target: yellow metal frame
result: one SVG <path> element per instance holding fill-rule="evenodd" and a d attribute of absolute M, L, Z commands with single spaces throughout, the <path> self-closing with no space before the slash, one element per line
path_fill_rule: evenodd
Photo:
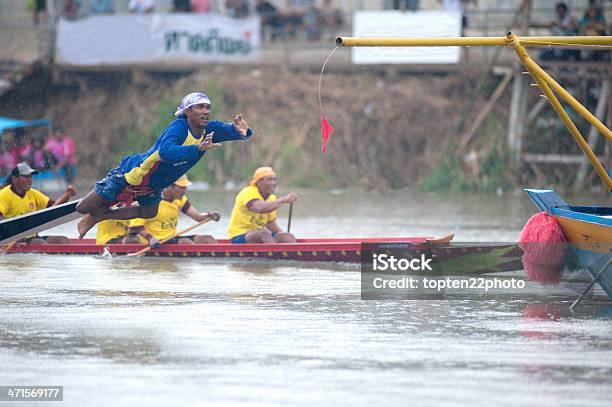
<path fill-rule="evenodd" d="M 612 36 L 578 36 L 564 37 L 560 36 L 540 37 L 519 37 L 510 32 L 504 37 L 456 37 L 434 38 L 373 38 L 339 37 L 335 40 L 338 46 L 355 47 L 409 47 L 432 46 L 509 46 L 513 47 L 522 64 L 534 78 L 550 103 L 568 129 L 570 133 L 588 158 L 594 168 L 609 190 L 612 191 L 612 180 L 561 104 L 554 92 L 555 92 L 592 125 L 608 140 L 612 141 L 612 131 L 609 129 L 560 85 L 533 60 L 526 51 L 525 46 L 560 45 L 585 45 L 612 46 Z"/>

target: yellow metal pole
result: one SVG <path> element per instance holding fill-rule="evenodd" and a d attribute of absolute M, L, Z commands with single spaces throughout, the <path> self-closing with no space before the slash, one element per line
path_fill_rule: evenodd
<path fill-rule="evenodd" d="M 431 46 L 510 46 L 508 36 L 504 37 L 450 37 L 428 38 L 370 38 L 348 37 L 338 37 L 335 44 L 339 46 L 356 47 L 408 47 Z M 542 46 L 551 44 L 562 45 L 612 45 L 612 36 L 530 36 L 525 37 L 521 37 L 520 41 L 523 46 Z"/>
<path fill-rule="evenodd" d="M 335 44 L 339 46 L 356 47 L 395 47 L 440 46 L 507 46 L 508 44 L 506 37 L 458 37 L 436 38 L 368 38 L 346 37 L 338 37 Z"/>
<path fill-rule="evenodd" d="M 508 37 L 510 45 L 514 47 L 517 55 L 525 67 L 535 79 L 546 96 L 548 100 L 580 147 L 587 156 L 597 173 L 607 186 L 609 191 L 612 191 L 612 180 L 569 116 L 549 86 L 548 82 L 546 81 L 547 77 L 551 79 L 548 75 L 542 75 L 543 70 L 534 62 L 521 44 L 521 40 L 513 34 L 509 33 Z M 577 101 L 574 102 L 584 109 Z"/>

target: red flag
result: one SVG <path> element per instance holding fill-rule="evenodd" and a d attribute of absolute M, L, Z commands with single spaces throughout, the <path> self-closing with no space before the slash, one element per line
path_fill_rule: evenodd
<path fill-rule="evenodd" d="M 322 140 L 323 138 L 322 152 L 326 152 L 327 148 L 327 143 L 330 136 L 333 133 L 334 129 L 325 118 L 324 113 L 321 113 L 322 119 Z"/>

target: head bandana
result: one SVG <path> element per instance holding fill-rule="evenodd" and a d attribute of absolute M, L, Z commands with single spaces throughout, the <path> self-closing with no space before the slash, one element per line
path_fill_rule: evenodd
<path fill-rule="evenodd" d="M 177 117 L 183 114 L 185 109 L 198 104 L 211 104 L 209 97 L 205 94 L 200 92 L 194 92 L 196 93 L 191 93 L 185 96 L 182 100 L 175 113 Z"/>
<path fill-rule="evenodd" d="M 260 167 L 255 171 L 251 180 L 250 183 L 251 186 L 255 186 L 258 180 L 259 180 L 264 177 L 269 176 L 276 176 L 276 174 L 271 167 Z"/>

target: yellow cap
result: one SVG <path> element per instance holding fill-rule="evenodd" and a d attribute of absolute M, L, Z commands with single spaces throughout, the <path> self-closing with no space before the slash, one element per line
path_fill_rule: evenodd
<path fill-rule="evenodd" d="M 264 177 L 269 176 L 276 176 L 276 174 L 272 168 L 270 167 L 261 167 L 257 169 L 256 169 L 250 182 L 250 185 L 253 186 L 255 185 L 257 181 Z"/>
<path fill-rule="evenodd" d="M 187 187 L 193 184 L 189 181 L 186 175 L 184 175 L 174 182 L 174 184 L 180 187 Z"/>

